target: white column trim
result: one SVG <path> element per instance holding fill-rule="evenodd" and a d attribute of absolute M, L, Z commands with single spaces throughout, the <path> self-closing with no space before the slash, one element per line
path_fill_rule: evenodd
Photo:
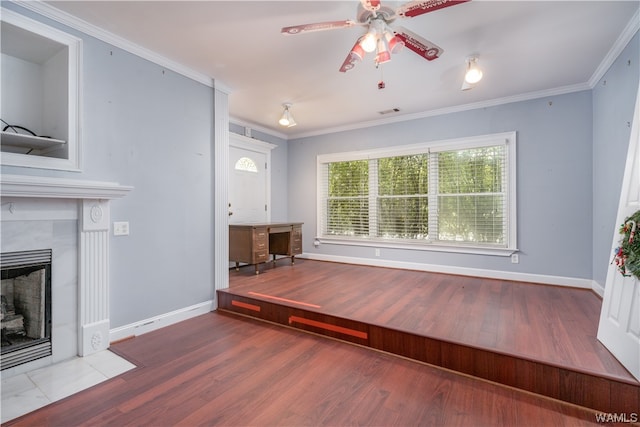
<path fill-rule="evenodd" d="M 216 290 L 228 288 L 229 282 L 228 260 L 229 256 L 229 223 L 228 206 L 229 200 L 228 196 L 229 178 L 229 117 L 228 94 L 214 88 L 214 145 L 213 156 L 214 174 L 213 178 L 214 202 L 214 294 Z M 214 295 L 216 309 L 217 307 L 217 297 Z"/>
<path fill-rule="evenodd" d="M 78 351 L 80 356 L 84 356 L 109 348 L 109 331 L 110 327 L 109 310 L 109 245 L 110 207 L 108 201 L 83 199 L 80 208 L 81 212 L 79 226 L 79 272 L 78 295 L 79 306 L 78 327 Z"/>

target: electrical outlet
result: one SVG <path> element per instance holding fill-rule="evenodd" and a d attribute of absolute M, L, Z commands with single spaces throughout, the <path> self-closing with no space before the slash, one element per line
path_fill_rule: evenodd
<path fill-rule="evenodd" d="M 515 253 L 511 255 L 511 263 L 516 264 L 520 263 L 519 262 L 519 255 L 516 253 Z"/>
<path fill-rule="evenodd" d="M 114 236 L 124 236 L 129 235 L 129 224 L 128 220 L 123 222 L 114 222 L 113 225 L 113 232 Z"/>
<path fill-rule="evenodd" d="M 380 256 L 380 250 L 381 249 L 377 248 L 375 250 L 375 256 L 378 257 Z"/>

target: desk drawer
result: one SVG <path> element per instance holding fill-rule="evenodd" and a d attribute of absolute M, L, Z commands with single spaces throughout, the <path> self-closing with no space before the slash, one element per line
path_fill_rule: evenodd
<path fill-rule="evenodd" d="M 268 259 L 268 251 L 266 249 L 254 252 L 253 257 L 253 263 L 259 263 L 266 262 Z"/>
<path fill-rule="evenodd" d="M 270 233 L 288 233 L 292 231 L 292 230 L 291 226 L 271 226 L 269 230 Z"/>
<path fill-rule="evenodd" d="M 292 255 L 302 254 L 302 228 L 298 226 L 292 228 L 291 245 L 291 249 Z"/>
<path fill-rule="evenodd" d="M 268 233 L 266 227 L 262 228 L 261 226 L 261 228 L 257 228 L 253 230 L 253 236 L 252 236 L 254 247 L 259 244 L 264 244 L 266 245 L 268 241 Z"/>

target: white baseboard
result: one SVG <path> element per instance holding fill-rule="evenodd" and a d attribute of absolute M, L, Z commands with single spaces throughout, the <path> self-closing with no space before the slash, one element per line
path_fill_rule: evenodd
<path fill-rule="evenodd" d="M 350 257 L 330 255 L 305 253 L 297 257 L 323 261 L 328 261 L 351 264 L 355 264 L 412 270 L 459 275 L 526 282 L 588 289 L 592 289 L 598 293 L 594 286 L 594 282 L 590 279 L 535 274 L 473 268 L 418 263 L 377 259 Z"/>
<path fill-rule="evenodd" d="M 604 291 L 605 293 L 604 287 L 597 282 L 598 281 L 593 280 L 592 283 L 591 289 L 602 298 L 604 298 Z"/>
<path fill-rule="evenodd" d="M 156 330 L 179 322 L 194 317 L 210 312 L 215 308 L 213 299 L 205 302 L 190 306 L 157 316 L 120 327 L 110 329 L 109 334 L 110 342 L 113 342 L 136 336 Z"/>

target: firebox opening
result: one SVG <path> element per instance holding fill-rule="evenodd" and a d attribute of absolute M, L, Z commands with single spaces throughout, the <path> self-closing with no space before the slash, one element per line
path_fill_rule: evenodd
<path fill-rule="evenodd" d="M 51 355 L 51 332 L 52 328 L 51 311 L 51 250 L 37 250 L 39 251 L 16 252 L 0 254 L 0 273 L 1 277 L 0 302 L 1 350 L 0 364 L 2 370 Z"/>

